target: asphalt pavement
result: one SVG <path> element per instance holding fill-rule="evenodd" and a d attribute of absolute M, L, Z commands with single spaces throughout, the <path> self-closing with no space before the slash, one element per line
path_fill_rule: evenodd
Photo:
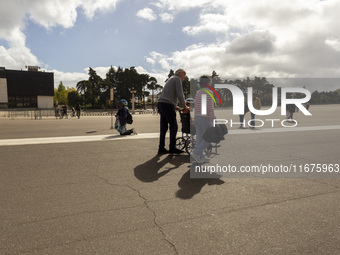
<path fill-rule="evenodd" d="M 340 134 L 340 105 L 311 106 L 312 116 L 305 116 L 300 112 L 294 115 L 299 124 L 294 128 L 286 128 L 276 121 L 274 128 L 269 121 L 254 130 L 238 129 L 238 125 L 229 126 L 229 132 L 207 166 L 216 167 L 232 167 L 240 171 L 242 166 L 248 172 L 237 172 L 237 176 L 224 172 L 213 177 L 191 176 L 195 166 L 188 154 L 176 155 L 157 155 L 159 124 L 159 116 L 150 114 L 135 114 L 133 126 L 139 134 L 135 136 L 122 137 L 112 128 L 111 116 L 84 116 L 80 118 L 58 119 L 52 117 L 35 120 L 22 118 L 0 118 L 0 254 L 229 254 L 340 254 L 340 175 L 335 168 L 339 164 Z M 290 167 L 291 173 L 279 175 L 262 171 L 264 166 L 276 168 Z M 238 121 L 238 116 L 232 117 L 231 110 L 216 110 L 217 118 Z M 261 173 L 250 172 L 252 168 L 263 168 Z M 282 119 L 278 112 L 272 118 Z"/>

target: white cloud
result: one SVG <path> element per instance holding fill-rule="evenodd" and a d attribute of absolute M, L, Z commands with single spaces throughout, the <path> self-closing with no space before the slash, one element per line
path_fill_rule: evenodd
<path fill-rule="evenodd" d="M 274 49 L 275 38 L 267 31 L 254 31 L 247 34 L 240 36 L 231 42 L 229 49 L 232 53 L 237 54 L 257 53 L 262 54 L 271 53 Z"/>
<path fill-rule="evenodd" d="M 200 22 L 199 25 L 193 26 L 187 26 L 183 28 L 184 32 L 190 35 L 196 35 L 207 32 L 210 33 L 226 33 L 229 31 L 230 27 L 228 24 L 228 19 L 226 15 L 224 14 L 219 14 L 207 13 L 205 14 L 201 14 L 200 18 Z"/>
<path fill-rule="evenodd" d="M 79 6 L 83 9 L 86 16 L 91 20 L 97 11 L 104 12 L 109 12 L 116 9 L 117 4 L 123 0 L 81 0 L 77 1 L 73 0 L 77 3 L 79 3 Z M 71 1 L 65 0 L 68 3 Z"/>
<path fill-rule="evenodd" d="M 117 2 L 121 0 L 50 0 L 46 1 L 34 0 L 12 0 L 6 2 L 6 8 L 0 8 L 0 39 L 4 40 L 8 43 L 8 47 L 0 46 L 0 66 L 4 66 L 8 69 L 21 69 L 28 65 L 46 66 L 46 64 L 42 63 L 31 51 L 26 45 L 26 37 L 24 31 L 27 20 L 31 20 L 47 29 L 57 26 L 61 26 L 67 28 L 74 26 L 77 16 L 77 9 L 81 8 L 88 19 L 92 19 L 97 11 L 101 12 L 115 10 Z M 76 86 L 72 83 L 85 76 L 81 73 L 63 73 L 56 70 L 52 70 L 55 74 L 55 82 L 59 84 L 59 80 L 63 81 L 67 80 L 68 86 Z"/>
<path fill-rule="evenodd" d="M 337 39 L 331 38 L 333 39 L 327 39 L 325 40 L 325 44 L 330 46 L 331 47 L 335 50 L 339 52 L 340 52 L 340 41 Z"/>
<path fill-rule="evenodd" d="M 66 88 L 69 87 L 73 87 L 75 88 L 77 83 L 80 81 L 85 80 L 87 80 L 89 76 L 88 75 L 87 73 L 67 72 L 61 72 L 57 70 L 53 69 L 55 70 L 45 70 L 45 71 L 54 73 L 54 87 L 57 88 L 61 81 Z"/>
<path fill-rule="evenodd" d="M 149 8 L 145 8 L 143 9 L 138 11 L 136 15 L 138 17 L 149 20 L 150 21 L 156 20 L 157 16 L 156 15 L 153 11 L 153 10 Z"/>
<path fill-rule="evenodd" d="M 61 26 L 65 28 L 69 28 L 73 26 L 77 17 L 77 8 L 82 8 L 86 16 L 91 20 L 97 11 L 105 11 L 114 10 L 119 0 L 51 0 L 47 1 L 33 0 L 12 0 L 6 2 L 6 8 L 0 8 L 0 39 L 6 40 L 10 46 L 6 51 L 30 51 L 27 49 L 25 50 L 25 42 L 26 38 L 23 32 L 26 24 L 26 19 L 29 19 L 46 28 L 49 29 L 55 26 Z M 18 68 L 22 63 L 17 63 Z M 27 57 L 30 59 L 33 57 L 29 56 Z"/>
<path fill-rule="evenodd" d="M 149 56 L 148 62 L 156 66 L 165 66 L 164 63 L 173 68 L 180 66 L 186 67 L 188 75 L 197 76 L 214 70 L 223 76 L 238 76 L 243 77 L 255 75 L 260 76 L 291 77 L 340 77 L 340 41 L 333 38 L 340 38 L 340 27 L 337 22 L 340 9 L 340 1 L 333 0 L 325 1 L 314 0 L 308 1 L 301 0 L 273 1 L 266 0 L 260 1 L 217 0 L 213 1 L 195 1 L 159 0 L 155 4 L 161 11 L 171 10 L 173 15 L 191 8 L 201 7 L 199 18 L 195 24 L 183 27 L 184 33 L 195 38 L 215 38 L 215 43 L 201 43 L 173 52 L 162 58 Z M 182 8 L 182 4 L 188 4 L 188 6 Z"/>
<path fill-rule="evenodd" d="M 187 68 L 188 77 L 197 77 L 215 70 L 221 76 L 246 76 L 307 77 L 340 77 L 340 27 L 337 22 L 340 9 L 340 0 L 321 1 L 317 0 L 288 0 L 284 1 L 272 0 L 253 1 L 225 0 L 153 0 L 146 3 L 153 9 L 147 7 L 137 12 L 138 17 L 152 21 L 157 20 L 164 23 L 173 23 L 167 27 L 183 32 L 183 38 L 177 39 L 186 43 L 170 53 L 166 48 L 157 47 L 157 52 L 152 49 L 150 54 L 145 57 L 146 63 L 153 65 L 150 74 L 161 75 L 165 74 L 165 78 L 170 69 L 181 67 Z M 50 0 L 46 1 L 30 0 L 12 0 L 6 2 L 6 8 L 0 8 L 0 39 L 5 40 L 7 44 L 0 47 L 0 65 L 10 69 L 20 69 L 29 64 L 33 65 L 46 66 L 31 51 L 26 44 L 26 37 L 24 33 L 27 20 L 33 21 L 49 30 L 57 26 L 71 28 L 75 24 L 79 11 L 83 11 L 88 19 L 93 19 L 98 12 L 107 12 L 115 10 L 117 3 L 124 0 Z M 62 73 L 55 70 L 55 79 L 58 84 L 60 79 L 67 84 L 65 79 L 69 80 L 69 86 L 79 80 L 88 78 L 87 73 Z M 185 15 L 181 15 L 181 25 L 174 21 L 180 14 L 188 11 L 195 14 L 186 22 Z M 109 67 L 97 67 L 98 72 L 104 79 Z M 192 20 L 198 14 L 198 20 Z M 145 66 L 139 69 L 145 71 Z M 149 44 L 154 43 L 144 40 Z"/>
<path fill-rule="evenodd" d="M 193 8 L 202 8 L 204 5 L 209 4 L 213 4 L 214 1 L 208 0 L 163 0 L 159 0 L 152 3 L 152 4 L 159 8 L 159 9 L 166 10 L 173 12 L 180 12 L 189 10 Z"/>
<path fill-rule="evenodd" d="M 165 23 L 172 23 L 174 19 L 174 15 L 173 15 L 169 13 L 163 13 L 159 14 L 160 17 L 162 22 Z"/>

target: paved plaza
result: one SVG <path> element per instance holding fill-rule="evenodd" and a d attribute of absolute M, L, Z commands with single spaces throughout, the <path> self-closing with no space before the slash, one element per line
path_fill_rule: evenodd
<path fill-rule="evenodd" d="M 340 173 L 325 176 L 314 172 L 295 173 L 281 178 L 264 174 L 258 175 L 249 172 L 236 177 L 224 173 L 220 178 L 190 178 L 190 155 L 157 155 L 158 144 L 159 116 L 150 114 L 135 114 L 132 126 L 139 132 L 137 136 L 122 137 L 111 128 L 111 116 L 84 116 L 80 118 L 58 119 L 51 117 L 36 120 L 21 118 L 0 118 L 0 254 L 230 254 L 340 254 Z M 293 115 L 299 124 L 294 128 L 285 128 L 278 121 L 273 128 L 269 122 L 255 130 L 238 129 L 238 125 L 228 126 L 229 132 L 212 158 L 212 164 L 229 165 L 239 169 L 243 166 L 295 166 L 304 168 L 319 164 L 329 169 L 340 163 L 340 105 L 314 106 L 309 108 L 313 116 L 305 116 L 300 112 Z M 216 110 L 217 118 L 238 121 L 238 117 L 232 117 L 232 110 Z M 283 119 L 278 110 L 271 118 Z"/>

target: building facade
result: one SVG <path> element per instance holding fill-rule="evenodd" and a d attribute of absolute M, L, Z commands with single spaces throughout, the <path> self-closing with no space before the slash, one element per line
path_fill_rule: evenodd
<path fill-rule="evenodd" d="M 42 72 L 38 71 L 38 68 L 30 67 L 29 66 L 28 71 L 18 70 L 10 70 L 0 66 L 0 107 L 23 108 L 32 108 L 49 109 L 53 108 L 54 86 L 54 73 L 48 72 Z"/>

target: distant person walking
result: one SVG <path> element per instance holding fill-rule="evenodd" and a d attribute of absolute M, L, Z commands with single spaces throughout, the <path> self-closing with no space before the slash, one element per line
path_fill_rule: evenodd
<path fill-rule="evenodd" d="M 176 148 L 176 137 L 178 129 L 177 121 L 176 116 L 176 110 L 180 110 L 180 107 L 177 106 L 179 101 L 180 105 L 186 109 L 190 109 L 185 105 L 185 98 L 183 92 L 182 82 L 185 79 L 186 73 L 183 69 L 178 69 L 173 76 L 169 78 L 166 82 L 159 98 L 157 106 L 160 117 L 160 134 L 159 143 L 158 154 L 169 153 L 183 153 L 183 151 Z M 170 130 L 170 138 L 169 151 L 165 147 L 165 137 L 169 128 Z"/>
<path fill-rule="evenodd" d="M 289 122 L 293 122 L 293 115 L 295 111 L 296 107 L 295 108 L 295 104 L 287 104 L 286 107 L 286 111 L 287 113 L 286 118 L 288 121 Z"/>
<path fill-rule="evenodd" d="M 240 125 L 239 129 L 244 129 L 244 124 L 243 126 L 244 122 L 244 118 L 247 112 L 249 112 L 248 104 L 247 103 L 245 99 L 244 102 L 244 114 L 240 114 L 239 117 L 240 121 Z"/>
<path fill-rule="evenodd" d="M 133 134 L 137 135 L 137 133 L 134 128 L 127 130 L 126 128 L 129 111 L 128 106 L 127 107 L 128 103 L 125 99 L 122 99 L 119 103 L 119 109 L 116 115 L 116 121 L 115 128 L 120 134 L 121 135 L 129 135 Z"/>
<path fill-rule="evenodd" d="M 60 111 L 58 107 L 59 106 L 55 107 L 55 116 L 57 118 L 55 119 L 60 118 Z"/>
<path fill-rule="evenodd" d="M 75 108 L 73 106 L 71 109 L 72 113 L 71 117 L 75 117 L 76 115 Z"/>
<path fill-rule="evenodd" d="M 256 97 L 254 93 L 253 92 L 252 99 L 253 106 L 256 110 L 260 110 L 261 108 L 261 103 L 260 98 Z M 255 113 L 251 112 L 250 111 L 251 117 L 251 121 L 249 127 L 250 125 L 250 129 L 255 129 Z"/>
<path fill-rule="evenodd" d="M 76 107 L 77 108 L 75 108 L 77 113 L 76 114 L 78 118 L 79 119 L 80 119 L 81 109 L 81 107 L 79 103 L 78 103 Z"/>
<path fill-rule="evenodd" d="M 67 107 L 65 104 L 62 108 L 63 114 L 62 113 L 63 117 L 65 116 L 66 119 L 68 119 Z"/>

